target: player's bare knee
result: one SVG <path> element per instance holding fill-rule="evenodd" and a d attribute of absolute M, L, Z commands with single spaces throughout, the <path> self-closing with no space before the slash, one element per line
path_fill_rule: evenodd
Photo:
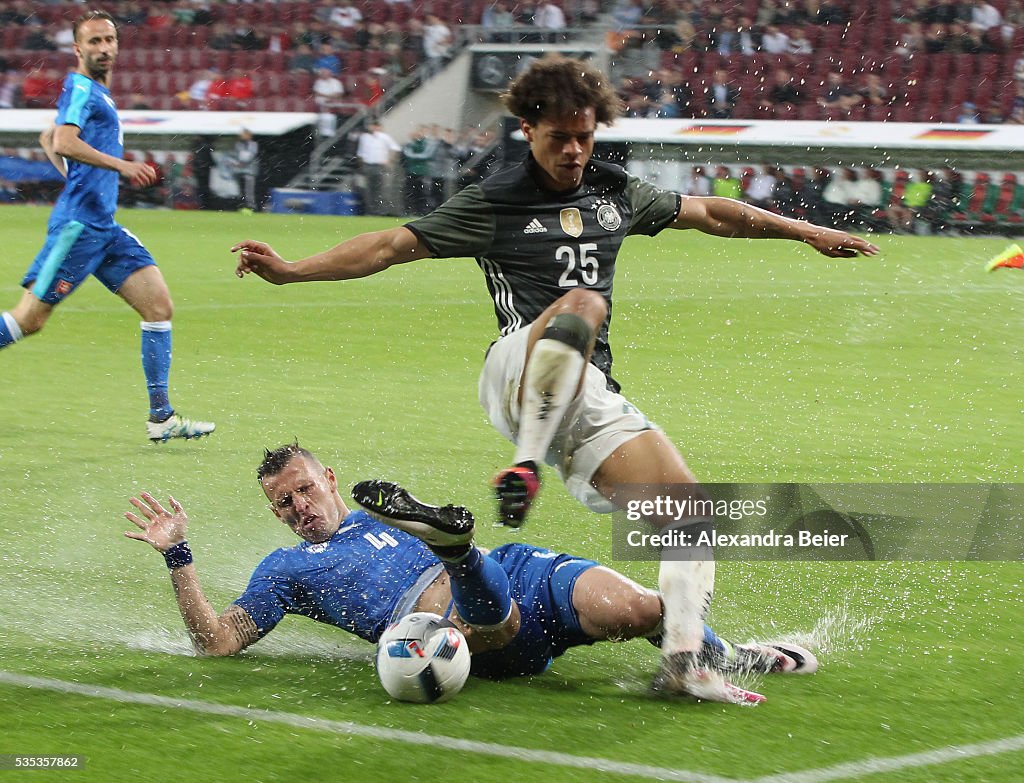
<path fill-rule="evenodd" d="M 140 313 L 145 321 L 154 322 L 172 320 L 173 314 L 173 302 L 169 297 L 162 298 L 149 302 L 142 308 L 140 308 Z"/>
<path fill-rule="evenodd" d="M 645 590 L 633 592 L 622 600 L 619 615 L 619 626 L 617 636 L 624 638 L 631 638 L 648 634 L 658 628 L 662 622 L 663 616 L 663 610 L 662 603 L 657 594 L 652 591 Z"/>

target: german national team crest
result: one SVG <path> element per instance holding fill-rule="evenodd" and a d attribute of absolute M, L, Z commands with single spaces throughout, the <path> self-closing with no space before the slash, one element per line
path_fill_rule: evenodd
<path fill-rule="evenodd" d="M 597 210 L 597 219 L 600 226 L 608 231 L 616 231 L 621 225 L 621 217 L 616 208 L 610 204 L 601 204 Z"/>
<path fill-rule="evenodd" d="M 563 231 L 567 234 L 575 238 L 581 237 L 583 230 L 583 223 L 581 214 L 579 208 L 567 208 L 560 211 L 560 224 Z"/>

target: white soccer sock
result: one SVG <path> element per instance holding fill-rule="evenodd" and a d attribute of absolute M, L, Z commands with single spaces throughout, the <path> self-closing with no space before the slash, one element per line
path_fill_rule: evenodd
<path fill-rule="evenodd" d="M 586 362 L 579 350 L 558 339 L 540 339 L 534 347 L 524 372 L 523 389 L 515 463 L 530 461 L 539 464 L 543 462 L 552 441 L 569 405 L 575 396 Z"/>
<path fill-rule="evenodd" d="M 11 335 L 13 341 L 15 342 L 23 338 L 23 333 L 15 318 L 8 312 L 2 312 L 2 318 L 7 328 Z"/>
<path fill-rule="evenodd" d="M 662 550 L 662 556 L 659 574 L 659 586 L 664 606 L 664 630 L 662 646 L 663 655 L 679 652 L 696 652 L 700 650 L 704 637 L 704 624 L 714 590 L 715 564 L 711 547 L 695 547 L 677 548 L 667 547 Z M 701 526 L 689 526 L 686 531 L 696 535 Z M 694 559 L 701 556 L 707 559 Z"/>

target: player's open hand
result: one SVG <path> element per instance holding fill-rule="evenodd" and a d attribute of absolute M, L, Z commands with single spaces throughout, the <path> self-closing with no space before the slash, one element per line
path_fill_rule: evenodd
<path fill-rule="evenodd" d="M 877 255 L 881 250 L 875 245 L 862 238 L 843 231 L 813 226 L 803 241 L 812 246 L 820 253 L 829 257 L 838 258 L 850 258 L 858 255 L 871 256 Z"/>
<path fill-rule="evenodd" d="M 254 273 L 263 279 L 274 284 L 279 285 L 286 282 L 285 274 L 288 264 L 273 248 L 266 243 L 254 240 L 245 240 L 232 247 L 230 251 L 239 253 L 239 259 L 235 272 L 237 277 L 241 278 L 250 273 Z"/>
<path fill-rule="evenodd" d="M 166 509 L 150 493 L 142 492 L 139 498 L 131 497 L 128 501 L 140 511 L 141 517 L 133 512 L 125 512 L 124 516 L 136 525 L 139 531 L 125 531 L 124 536 L 148 543 L 160 552 L 164 552 L 171 547 L 186 540 L 188 518 L 183 508 L 173 497 L 169 497 L 170 511 Z"/>

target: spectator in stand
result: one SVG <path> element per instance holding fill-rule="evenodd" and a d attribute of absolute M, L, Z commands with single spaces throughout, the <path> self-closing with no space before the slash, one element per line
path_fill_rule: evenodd
<path fill-rule="evenodd" d="M 434 147 L 434 152 L 430 161 L 429 170 L 431 181 L 431 187 L 428 200 L 430 210 L 435 209 L 453 194 L 454 184 L 457 178 L 459 165 L 455 143 L 456 139 L 454 129 L 442 129 L 435 124 L 431 131 Z"/>
<path fill-rule="evenodd" d="M 320 68 L 317 73 L 317 77 L 312 86 L 312 93 L 318 109 L 322 112 L 335 108 L 345 95 L 345 89 L 341 80 L 326 68 Z"/>
<path fill-rule="evenodd" d="M 809 180 L 805 178 L 803 183 L 799 190 L 800 208 L 804 214 L 804 219 L 817 224 L 825 224 L 832 219 L 831 212 L 826 206 L 824 198 L 824 190 L 830 182 L 831 176 L 829 171 L 822 167 L 815 167 L 812 176 Z"/>
<path fill-rule="evenodd" d="M 715 176 L 711 184 L 712 195 L 719 197 L 734 199 L 738 200 L 742 198 L 742 187 L 739 179 L 733 175 L 728 166 L 721 165 L 716 168 Z"/>
<path fill-rule="evenodd" d="M 969 16 L 969 8 L 965 14 L 962 13 L 957 0 L 935 0 L 930 9 L 930 22 L 947 25 L 959 20 L 966 20 Z"/>
<path fill-rule="evenodd" d="M 844 25 L 849 21 L 846 13 L 841 5 L 833 0 L 807 0 L 807 21 L 816 25 Z"/>
<path fill-rule="evenodd" d="M 910 174 L 904 170 L 897 170 L 895 174 L 890 203 L 885 210 L 887 223 L 895 233 L 913 233 L 914 212 L 905 204 L 906 189 L 910 180 Z"/>
<path fill-rule="evenodd" d="M 914 219 L 923 219 L 923 215 L 932 193 L 934 176 L 932 172 L 925 170 L 920 170 L 916 179 L 911 179 L 907 184 L 904 196 L 904 204 L 911 212 Z M 913 231 L 913 222 L 909 228 Z"/>
<path fill-rule="evenodd" d="M 1003 15 L 1003 23 L 1001 27 L 1001 31 L 1004 47 L 1008 47 L 1012 45 L 1015 35 L 1015 31 L 1024 25 L 1024 4 L 1019 0 L 1008 0 Z"/>
<path fill-rule="evenodd" d="M 352 0 L 338 0 L 338 5 L 331 9 L 328 18 L 328 22 L 336 27 L 343 28 L 349 28 L 354 27 L 363 20 L 363 15 L 360 10 L 353 5 Z"/>
<path fill-rule="evenodd" d="M 428 78 L 441 70 L 450 58 L 453 39 L 451 31 L 436 14 L 427 14 L 423 28 L 423 52 L 425 59 L 423 64 L 425 78 Z"/>
<path fill-rule="evenodd" d="M 218 23 L 213 26 L 212 33 L 208 42 L 208 47 L 214 50 L 225 51 L 234 49 L 236 41 L 234 32 L 228 24 L 224 23 Z"/>
<path fill-rule="evenodd" d="M 296 53 L 288 60 L 288 70 L 292 72 L 302 72 L 313 73 L 316 69 L 316 57 L 308 44 L 302 43 L 297 48 Z"/>
<path fill-rule="evenodd" d="M 849 114 L 850 110 L 861 102 L 862 98 L 846 84 L 840 72 L 836 70 L 832 70 L 828 73 L 822 94 L 818 101 L 819 106 L 823 109 L 825 119 L 837 115 L 843 116 Z"/>
<path fill-rule="evenodd" d="M 359 135 L 356 154 L 363 180 L 362 196 L 363 210 L 367 215 L 384 215 L 393 214 L 394 208 L 389 194 L 390 190 L 389 175 L 396 155 L 401 149 L 391 136 L 384 132 L 379 122 L 371 121 L 366 131 Z"/>
<path fill-rule="evenodd" d="M 266 40 L 267 51 L 271 53 L 280 53 L 290 51 L 292 47 L 292 38 L 284 27 L 278 25 L 273 27 Z"/>
<path fill-rule="evenodd" d="M 785 216 L 799 219 L 803 217 L 803 213 L 799 206 L 797 188 L 803 185 L 804 169 L 794 169 L 793 175 L 787 175 L 782 169 L 775 167 L 769 167 L 769 172 L 774 176 L 776 183 L 772 196 L 772 201 L 776 211 Z"/>
<path fill-rule="evenodd" d="M 22 91 L 22 85 L 23 77 L 20 71 L 11 70 L 0 74 L 0 109 L 11 108 L 21 108 L 24 103 Z"/>
<path fill-rule="evenodd" d="M 882 202 L 883 191 L 882 186 L 883 177 L 880 171 L 870 167 L 862 178 L 860 177 L 854 190 L 851 204 L 855 210 L 855 218 L 859 224 L 870 230 L 876 230 L 880 228 L 880 221 L 875 215 L 885 206 Z"/>
<path fill-rule="evenodd" d="M 51 81 L 46 72 L 40 67 L 32 69 L 22 80 L 22 95 L 25 108 L 49 108 L 52 104 L 50 103 Z"/>
<path fill-rule="evenodd" d="M 641 4 L 640 0 L 619 0 L 615 4 L 612 10 L 612 18 L 614 25 L 616 31 L 621 32 L 632 30 L 641 24 L 644 10 Z"/>
<path fill-rule="evenodd" d="M 549 43 L 554 43 L 560 40 L 564 40 L 564 31 L 567 25 L 565 14 L 559 2 L 555 0 L 544 0 L 537 8 L 534 18 L 534 24 L 537 28 L 546 31 L 545 40 Z"/>
<path fill-rule="evenodd" d="M 257 193 L 257 186 L 259 170 L 259 146 L 250 130 L 242 128 L 232 151 L 231 160 L 240 195 L 239 208 L 259 211 L 261 207 L 260 200 Z"/>
<path fill-rule="evenodd" d="M 746 202 L 762 208 L 775 211 L 776 206 L 774 200 L 774 195 L 777 184 L 777 178 L 773 167 L 750 167 L 744 171 L 745 176 L 744 181 L 743 198 Z"/>
<path fill-rule="evenodd" d="M 924 51 L 929 54 L 934 54 L 946 51 L 947 37 L 947 29 L 945 24 L 936 22 L 929 25 L 924 37 Z"/>
<path fill-rule="evenodd" d="M 761 42 L 761 47 L 763 51 L 769 54 L 783 54 L 788 53 L 790 41 L 789 36 L 776 25 L 768 25 L 765 29 Z"/>
<path fill-rule="evenodd" d="M 763 112 L 772 118 L 781 118 L 793 115 L 803 100 L 803 94 L 790 71 L 783 67 L 779 67 L 774 72 L 774 82 L 767 94 L 760 102 L 760 106 Z"/>
<path fill-rule="evenodd" d="M 824 208 L 828 217 L 825 225 L 837 228 L 848 224 L 849 212 L 849 204 L 852 188 L 852 184 L 847 173 L 853 170 L 837 170 L 830 175 L 822 193 Z"/>
<path fill-rule="evenodd" d="M 925 38 L 922 25 L 917 21 L 910 21 L 901 34 L 894 50 L 897 55 L 905 58 L 909 58 L 922 53 L 925 49 Z"/>
<path fill-rule="evenodd" d="M 497 158 L 495 150 L 495 136 L 493 131 L 467 128 L 468 142 L 458 149 L 460 168 L 460 189 L 478 181 L 488 175 L 497 164 Z"/>
<path fill-rule="evenodd" d="M 210 69 L 200 72 L 199 76 L 190 86 L 187 92 L 190 108 L 199 110 L 209 108 L 209 92 L 212 85 L 219 77 L 219 73 L 214 69 Z"/>
<path fill-rule="evenodd" d="M 972 101 L 965 101 L 961 106 L 960 112 L 955 121 L 960 124 L 978 124 L 981 120 L 977 107 Z"/>
<path fill-rule="evenodd" d="M 983 116 L 982 121 L 987 124 L 1002 124 L 1006 121 L 1002 109 L 1001 101 L 998 99 L 993 99 L 990 103 L 988 108 Z"/>
<path fill-rule="evenodd" d="M 322 69 L 326 69 L 335 75 L 340 75 L 343 68 L 343 64 L 341 59 L 335 52 L 332 44 L 325 42 L 320 45 L 315 61 L 314 73 Z"/>
<path fill-rule="evenodd" d="M 970 26 L 983 36 L 992 28 L 999 28 L 1002 24 L 1002 17 L 999 10 L 986 0 L 971 0 L 970 5 L 971 9 Z"/>
<path fill-rule="evenodd" d="M 432 189 L 431 164 L 436 145 L 424 126 L 418 126 L 413 132 L 409 140 L 402 148 L 402 166 L 405 174 L 404 187 L 404 215 L 422 215 L 428 212 Z"/>
<path fill-rule="evenodd" d="M 984 40 L 979 32 L 963 22 L 958 21 L 948 25 L 945 51 L 953 53 L 961 53 L 976 54 L 990 50 L 988 43 Z"/>
<path fill-rule="evenodd" d="M 778 5 L 776 0 L 761 0 L 755 14 L 755 25 L 760 29 L 765 29 L 770 25 L 776 25 L 775 21 Z"/>
<path fill-rule="evenodd" d="M 944 232 L 948 228 L 947 221 L 949 214 L 953 211 L 955 194 L 954 187 L 958 184 L 952 169 L 947 168 L 944 172 L 945 176 L 939 177 L 933 172 L 928 172 L 931 186 L 931 191 L 927 201 L 920 211 L 920 218 L 928 224 L 931 233 L 936 234 Z"/>
<path fill-rule="evenodd" d="M 359 89 L 355 97 L 367 107 L 374 110 L 383 98 L 387 88 L 383 80 L 387 75 L 387 71 L 383 68 L 371 68 L 359 83 Z"/>
<path fill-rule="evenodd" d="M 692 167 L 690 175 L 684 181 L 682 191 L 685 195 L 700 196 L 707 196 L 711 195 L 711 178 L 707 175 L 705 167 L 698 165 Z"/>
<path fill-rule="evenodd" d="M 772 23 L 785 26 L 789 25 L 796 26 L 802 25 L 808 22 L 807 14 L 803 6 L 803 0 L 780 0 L 776 4 L 776 8 Z"/>
<path fill-rule="evenodd" d="M 719 119 L 727 119 L 732 117 L 739 98 L 739 89 L 731 83 L 727 73 L 724 69 L 719 68 L 714 71 L 712 82 L 707 89 L 706 102 L 706 113 L 708 117 Z"/>
<path fill-rule="evenodd" d="M 909 7 L 905 8 L 899 4 L 894 4 L 894 18 L 897 22 L 906 23 L 915 21 L 923 25 L 929 24 L 933 21 L 932 18 L 931 0 L 910 0 Z"/>
<path fill-rule="evenodd" d="M 676 106 L 677 117 L 693 117 L 693 93 L 690 87 L 685 81 L 681 72 L 671 69 L 662 69 L 656 73 L 657 78 L 660 89 L 658 94 L 660 99 L 665 91 L 669 92 Z"/>
<path fill-rule="evenodd" d="M 888 118 L 888 108 L 892 103 L 892 98 L 878 73 L 869 71 L 864 73 L 862 85 L 858 91 L 862 103 L 868 110 L 867 120 L 880 121 Z"/>
<path fill-rule="evenodd" d="M 789 39 L 788 53 L 794 55 L 807 55 L 813 53 L 813 47 L 805 32 L 801 27 L 794 28 Z"/>
<path fill-rule="evenodd" d="M 1015 86 L 1015 94 L 1009 107 L 1009 111 L 1011 119 L 1022 111 L 1024 111 L 1024 81 L 1020 80 L 1016 80 L 1014 84 Z M 1019 124 L 1019 122 L 1014 122 L 1014 124 Z"/>
<path fill-rule="evenodd" d="M 55 34 L 53 39 L 56 44 L 59 51 L 74 54 L 74 35 L 72 27 L 63 27 Z"/>
<path fill-rule="evenodd" d="M 226 85 L 226 91 L 222 108 L 235 111 L 246 110 L 255 96 L 255 86 L 250 76 L 244 71 L 240 69 L 232 69 Z"/>
<path fill-rule="evenodd" d="M 512 39 L 510 30 L 515 24 L 515 17 L 509 9 L 509 4 L 503 0 L 498 0 L 483 10 L 481 21 L 481 25 L 487 36 L 488 41 L 496 43 L 510 43 Z"/>
<path fill-rule="evenodd" d="M 206 105 L 209 109 L 216 110 L 224 110 L 227 106 L 230 95 L 230 89 L 228 79 L 221 74 L 217 73 L 208 88 Z"/>

